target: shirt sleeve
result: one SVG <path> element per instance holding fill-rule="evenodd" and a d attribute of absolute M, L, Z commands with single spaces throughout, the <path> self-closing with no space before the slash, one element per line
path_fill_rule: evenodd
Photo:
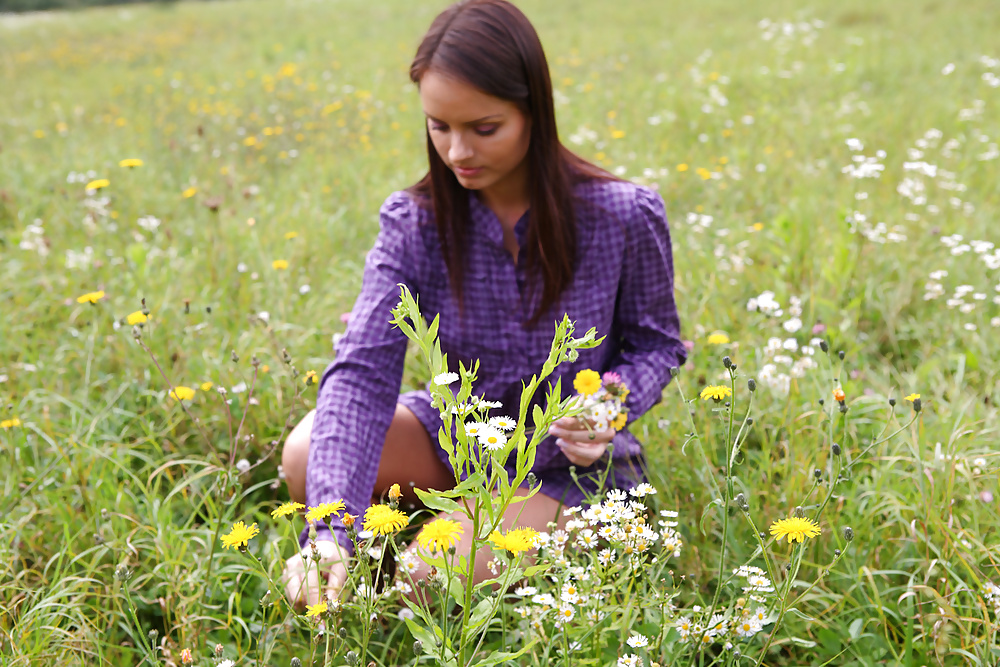
<path fill-rule="evenodd" d="M 661 400 L 663 390 L 670 380 L 669 368 L 678 367 L 686 361 L 687 353 L 680 336 L 680 325 L 674 297 L 672 249 L 664 203 L 660 195 L 651 189 L 639 186 L 637 190 L 633 219 L 626 223 L 626 247 L 616 316 L 621 338 L 621 348 L 610 369 L 620 374 L 630 392 L 626 402 L 629 412 L 628 421 L 632 422 Z"/>
<path fill-rule="evenodd" d="M 407 232 L 413 225 L 412 201 L 404 193 L 396 193 L 388 198 L 380 209 L 380 231 L 373 247 L 366 257 L 362 286 L 345 333 L 335 346 L 335 359 L 324 372 L 319 387 L 315 419 L 312 428 L 306 479 L 306 494 L 309 507 L 342 499 L 349 513 L 360 516 L 369 505 L 386 434 L 394 413 L 401 384 L 407 340 L 404 334 L 390 323 L 392 309 L 399 301 L 400 282 L 416 293 L 413 275 L 415 265 Z M 353 547 L 341 522 L 331 517 L 329 527 L 317 524 L 317 538 L 329 539 L 331 534 L 350 553 Z M 306 529 L 299 540 L 304 546 L 308 533 Z"/>

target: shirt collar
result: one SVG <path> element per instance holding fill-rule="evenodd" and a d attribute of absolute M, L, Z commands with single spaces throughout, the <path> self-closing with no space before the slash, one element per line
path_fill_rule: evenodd
<path fill-rule="evenodd" d="M 503 246 L 503 227 L 495 213 L 484 203 L 480 199 L 473 190 L 469 190 L 470 204 L 469 210 L 473 229 L 498 246 Z M 523 246 L 526 238 L 530 216 L 530 209 L 515 223 L 514 232 L 519 246 Z"/>

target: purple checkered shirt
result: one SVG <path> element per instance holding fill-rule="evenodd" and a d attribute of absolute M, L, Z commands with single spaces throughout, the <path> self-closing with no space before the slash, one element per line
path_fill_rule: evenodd
<path fill-rule="evenodd" d="M 309 506 L 342 498 L 349 512 L 360 516 L 370 503 L 384 440 L 398 402 L 407 343 L 404 334 L 389 323 L 391 310 L 399 301 L 399 282 L 418 295 L 421 312 L 429 322 L 440 313 L 440 343 L 454 371 L 458 361 L 480 360 L 475 393 L 503 403 L 504 408 L 490 412 L 516 418 L 522 382 L 539 371 L 550 350 L 555 322 L 567 312 L 579 335 L 593 327 L 607 339 L 598 347 L 581 351 L 577 362 L 558 365 L 551 382 L 560 376 L 565 397 L 572 393 L 572 380 L 580 369 L 618 372 L 631 392 L 626 401 L 630 423 L 660 400 L 671 366 L 680 366 L 686 360 L 673 293 L 673 255 L 663 201 L 654 190 L 625 181 L 593 181 L 575 186 L 578 245 L 576 277 L 551 310 L 541 317 L 536 328 L 526 330 L 521 324 L 534 312 L 538 290 L 525 290 L 524 245 L 529 215 L 518 220 L 514 231 L 522 250 L 517 263 L 504 246 L 501 222 L 470 190 L 471 233 L 468 237 L 464 316 L 460 317 L 449 283 L 432 213 L 405 192 L 392 193 L 381 207 L 379 236 L 366 258 L 362 288 L 345 333 L 336 345 L 336 359 L 323 373 L 311 436 L 306 483 Z M 548 471 L 569 482 L 567 460 L 551 436 L 539 445 L 534 470 L 542 479 Z M 614 438 L 614 460 L 642 457 L 641 443 L 625 427 Z M 404 401 L 430 430 L 436 445 L 436 411 L 419 398 Z M 577 489 L 545 488 L 542 492 L 575 505 Z M 344 528 L 331 519 L 339 543 L 352 550 Z M 318 525 L 319 539 L 330 539 L 329 529 Z"/>

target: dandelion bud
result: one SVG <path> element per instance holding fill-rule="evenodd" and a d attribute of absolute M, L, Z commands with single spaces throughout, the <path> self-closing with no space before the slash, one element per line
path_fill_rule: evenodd
<path fill-rule="evenodd" d="M 137 325 L 133 327 L 132 332 L 133 338 L 137 341 L 141 339 L 141 331 L 140 327 Z"/>
<path fill-rule="evenodd" d="M 793 516 L 796 518 L 804 518 L 805 514 L 803 508 L 800 506 L 796 506 L 793 510 Z"/>
<path fill-rule="evenodd" d="M 730 370 L 735 372 L 737 368 L 737 364 L 733 363 L 734 364 L 731 364 Z"/>
<path fill-rule="evenodd" d="M 102 520 L 107 520 L 109 516 L 109 512 L 108 512 L 107 508 L 102 508 L 100 512 Z"/>
<path fill-rule="evenodd" d="M 854 537 L 854 532 L 852 528 L 848 526 L 843 528 L 843 533 L 844 539 L 848 542 L 853 541 Z"/>
<path fill-rule="evenodd" d="M 751 378 L 750 378 L 747 383 L 748 388 L 750 392 L 754 392 L 756 389 L 756 383 L 755 379 Z"/>
<path fill-rule="evenodd" d="M 888 402 L 889 402 L 890 407 L 894 407 L 896 405 L 896 401 L 895 398 L 890 398 Z"/>
<path fill-rule="evenodd" d="M 251 359 L 251 366 L 255 368 L 257 368 L 260 366 L 260 362 L 256 355 L 253 355 Z"/>
<path fill-rule="evenodd" d="M 839 557 L 841 554 L 841 550 L 835 548 L 834 553 L 835 558 L 839 558 Z"/>
<path fill-rule="evenodd" d="M 388 492 L 388 498 L 392 501 L 398 501 L 401 497 L 402 493 L 399 484 L 392 484 Z"/>
<path fill-rule="evenodd" d="M 148 637 L 152 645 L 155 646 L 157 638 L 159 633 L 156 629 L 151 629 L 148 633 Z"/>
<path fill-rule="evenodd" d="M 299 658 L 295 657 L 293 657 L 290 662 L 290 667 L 301 667 L 301 662 Z"/>
<path fill-rule="evenodd" d="M 913 400 L 913 408 L 915 413 L 919 413 L 921 410 L 921 398 L 917 398 Z"/>
<path fill-rule="evenodd" d="M 338 636 L 342 639 L 346 638 L 347 634 L 347 629 L 343 626 L 339 628 L 338 632 Z"/>
<path fill-rule="evenodd" d="M 236 353 L 234 349 L 231 353 L 231 359 L 233 363 L 238 363 L 239 359 L 239 357 Z"/>
<path fill-rule="evenodd" d="M 355 667 L 358 663 L 358 658 L 357 654 L 353 651 L 348 651 L 345 657 L 347 664 L 351 667 Z"/>
<path fill-rule="evenodd" d="M 839 350 L 837 354 L 838 354 L 838 358 L 841 360 L 844 360 L 845 358 L 845 353 L 843 350 Z"/>
<path fill-rule="evenodd" d="M 216 657 L 221 657 L 224 651 L 224 647 L 221 643 L 217 643 L 215 647 L 214 652 Z"/>
<path fill-rule="evenodd" d="M 727 369 L 731 368 L 732 364 L 731 358 L 728 356 L 724 356 L 722 360 L 723 362 L 724 367 Z"/>
<path fill-rule="evenodd" d="M 841 454 L 841 448 L 839 444 L 837 443 L 833 443 L 831 450 L 834 456 L 840 456 Z"/>
<path fill-rule="evenodd" d="M 849 408 L 845 402 L 839 402 L 839 410 L 841 414 L 845 414 L 847 413 Z"/>
<path fill-rule="evenodd" d="M 420 640 L 416 640 L 413 644 L 413 652 L 416 653 L 420 653 L 422 650 L 422 643 Z"/>
<path fill-rule="evenodd" d="M 212 309 L 211 306 L 206 306 L 206 308 L 205 309 L 207 314 L 211 314 L 212 313 Z"/>
<path fill-rule="evenodd" d="M 448 551 L 449 555 L 453 556 L 455 555 L 457 550 L 455 545 L 451 545 L 450 547 L 449 545 Z"/>
<path fill-rule="evenodd" d="M 784 568 L 786 572 L 790 572 L 792 565 L 791 567 L 791 563 L 786 563 Z"/>
<path fill-rule="evenodd" d="M 813 472 L 815 478 L 817 479 L 821 478 L 822 474 L 822 470 L 818 468 L 815 468 Z"/>
<path fill-rule="evenodd" d="M 746 423 L 748 426 L 753 424 L 754 423 L 754 419 L 751 417 L 749 417 L 746 419 Z"/>
<path fill-rule="evenodd" d="M 537 477 L 533 472 L 529 472 L 525 480 L 529 488 L 533 488 L 537 483 Z"/>
<path fill-rule="evenodd" d="M 750 509 L 746 498 L 743 493 L 739 493 L 736 497 L 736 504 L 742 511 L 746 512 Z"/>
<path fill-rule="evenodd" d="M 352 515 L 346 512 L 345 512 L 341 520 L 342 524 L 346 527 L 349 528 L 353 527 L 356 519 L 357 519 L 357 515 Z"/>
<path fill-rule="evenodd" d="M 128 569 L 124 564 L 119 564 L 115 570 L 115 577 L 118 581 L 123 582 L 127 581 L 130 578 L 131 574 Z"/>
<path fill-rule="evenodd" d="M 676 378 L 678 376 L 679 372 L 679 368 L 675 366 L 671 366 L 669 370 L 670 375 L 672 378 Z"/>
<path fill-rule="evenodd" d="M 829 351 L 829 346 L 826 340 L 821 340 L 819 344 L 819 345 L 821 349 L 824 353 L 828 353 Z"/>
<path fill-rule="evenodd" d="M 820 406 L 826 405 L 825 404 L 825 399 L 821 398 L 817 400 Z"/>

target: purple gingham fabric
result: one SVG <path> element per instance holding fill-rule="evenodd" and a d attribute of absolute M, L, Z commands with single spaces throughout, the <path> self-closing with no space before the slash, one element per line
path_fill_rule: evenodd
<path fill-rule="evenodd" d="M 440 343 L 453 368 L 478 358 L 480 363 L 475 393 L 502 402 L 504 407 L 490 412 L 516 418 L 521 384 L 540 369 L 550 350 L 555 322 L 566 312 L 575 323 L 578 337 L 592 327 L 607 337 L 600 347 L 582 351 L 577 362 L 560 364 L 550 382 L 561 376 L 564 395 L 572 393 L 572 380 L 580 369 L 618 372 L 631 391 L 626 402 L 631 423 L 660 399 L 672 366 L 680 366 L 686 360 L 673 293 L 672 251 L 663 200 L 654 190 L 625 181 L 588 181 L 577 185 L 578 267 L 574 281 L 534 329 L 526 330 L 522 325 L 533 311 L 538 294 L 526 293 L 523 253 L 516 264 L 504 246 L 501 222 L 470 190 L 471 221 L 463 318 L 451 292 L 432 214 L 405 192 L 392 193 L 381 207 L 379 236 L 366 259 L 362 287 L 344 336 L 336 345 L 336 359 L 322 375 L 311 438 L 307 474 L 307 501 L 310 506 L 343 498 L 349 513 L 361 515 L 370 503 L 383 443 L 398 401 L 413 411 L 431 434 L 435 447 L 440 420 L 425 390 L 399 395 L 407 342 L 404 334 L 388 323 L 402 282 L 414 293 L 428 322 L 440 313 Z M 579 504 L 584 494 L 571 480 L 568 461 L 551 436 L 540 444 L 533 470 L 543 485 L 542 492 L 569 505 Z M 627 488 L 642 479 L 642 444 L 625 428 L 614 437 L 615 486 Z M 516 223 L 515 234 L 523 249 L 528 221 L 527 213 Z M 348 549 L 352 548 L 342 527 L 334 521 L 335 538 Z M 580 476 L 598 470 L 598 465 L 577 469 Z M 320 539 L 329 539 L 329 529 L 319 526 Z"/>

